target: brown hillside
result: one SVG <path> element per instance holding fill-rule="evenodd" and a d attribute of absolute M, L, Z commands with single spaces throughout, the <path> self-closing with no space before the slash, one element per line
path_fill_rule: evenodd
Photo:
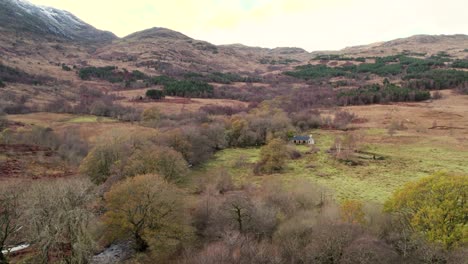
<path fill-rule="evenodd" d="M 385 42 L 380 42 L 367 45 L 348 47 L 338 52 L 339 53 L 356 56 L 382 56 L 395 55 L 403 52 L 416 53 L 424 53 L 428 56 L 434 55 L 440 52 L 446 52 L 450 55 L 457 58 L 466 58 L 468 55 L 465 50 L 468 46 L 468 35 L 417 35 L 406 38 L 402 38 Z"/>

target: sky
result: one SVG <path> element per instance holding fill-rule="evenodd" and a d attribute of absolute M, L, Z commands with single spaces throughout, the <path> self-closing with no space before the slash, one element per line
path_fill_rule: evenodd
<path fill-rule="evenodd" d="M 67 10 L 98 29 L 110 31 L 120 37 L 152 27 L 163 27 L 178 31 L 193 38 L 208 41 L 214 44 L 230 44 L 239 43 L 247 45 L 272 48 L 277 47 L 300 47 L 309 51 L 324 50 L 335 50 L 350 46 L 367 44 L 420 34 L 468 34 L 468 0 L 462 0 L 254 0 L 88 0 L 28 0 L 33 3 Z"/>

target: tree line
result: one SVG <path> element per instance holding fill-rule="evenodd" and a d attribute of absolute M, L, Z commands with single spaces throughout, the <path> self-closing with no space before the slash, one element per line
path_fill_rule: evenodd
<path fill-rule="evenodd" d="M 422 90 L 406 88 L 398 86 L 394 84 L 386 83 L 388 84 L 382 85 L 376 84 L 352 90 L 345 90 L 338 93 L 338 100 L 341 105 L 351 105 L 374 104 L 394 102 L 417 101 L 415 102 L 427 100 L 431 98 L 430 92 L 426 90 Z"/>

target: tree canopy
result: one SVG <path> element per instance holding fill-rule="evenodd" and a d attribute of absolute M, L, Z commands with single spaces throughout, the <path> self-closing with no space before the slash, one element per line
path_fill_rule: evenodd
<path fill-rule="evenodd" d="M 175 187 L 156 174 L 149 174 L 129 178 L 113 186 L 111 190 L 105 194 L 105 199 L 108 210 L 104 215 L 105 223 L 110 235 L 115 238 L 130 238 L 134 239 L 136 251 L 144 251 L 151 246 L 157 247 L 158 242 L 165 246 L 175 243 L 180 240 L 186 228 L 184 224 L 184 210 L 181 192 Z"/>
<path fill-rule="evenodd" d="M 261 148 L 260 153 L 260 160 L 258 164 L 259 168 L 261 172 L 270 173 L 281 172 L 279 171 L 283 170 L 286 164 L 286 160 L 288 157 L 288 153 L 285 142 L 280 139 L 273 139 L 265 146 Z"/>
<path fill-rule="evenodd" d="M 403 188 L 396 192 L 391 199 L 386 202 L 385 207 L 386 210 L 400 215 L 411 228 L 422 233 L 428 240 L 440 243 L 449 248 L 468 242 L 468 207 L 467 203 L 468 189 L 468 176 L 464 175 L 452 175 L 444 173 L 439 173 L 422 179 L 418 181 L 406 184 Z"/>

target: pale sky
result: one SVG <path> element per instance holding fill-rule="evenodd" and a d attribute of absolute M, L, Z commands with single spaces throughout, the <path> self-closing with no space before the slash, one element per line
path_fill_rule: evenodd
<path fill-rule="evenodd" d="M 251 46 L 270 47 L 300 47 L 309 51 L 322 50 L 333 50 L 356 45 L 366 44 L 419 34 L 468 34 L 468 0 L 462 0 L 192 0 L 127 0 L 123 1 L 113 0 L 29 0 L 33 3 L 67 10 L 86 22 L 100 29 L 111 31 L 120 37 L 152 27 L 163 27 L 178 31 L 196 39 L 208 41 L 214 44 L 227 44 L 240 43 Z"/>

